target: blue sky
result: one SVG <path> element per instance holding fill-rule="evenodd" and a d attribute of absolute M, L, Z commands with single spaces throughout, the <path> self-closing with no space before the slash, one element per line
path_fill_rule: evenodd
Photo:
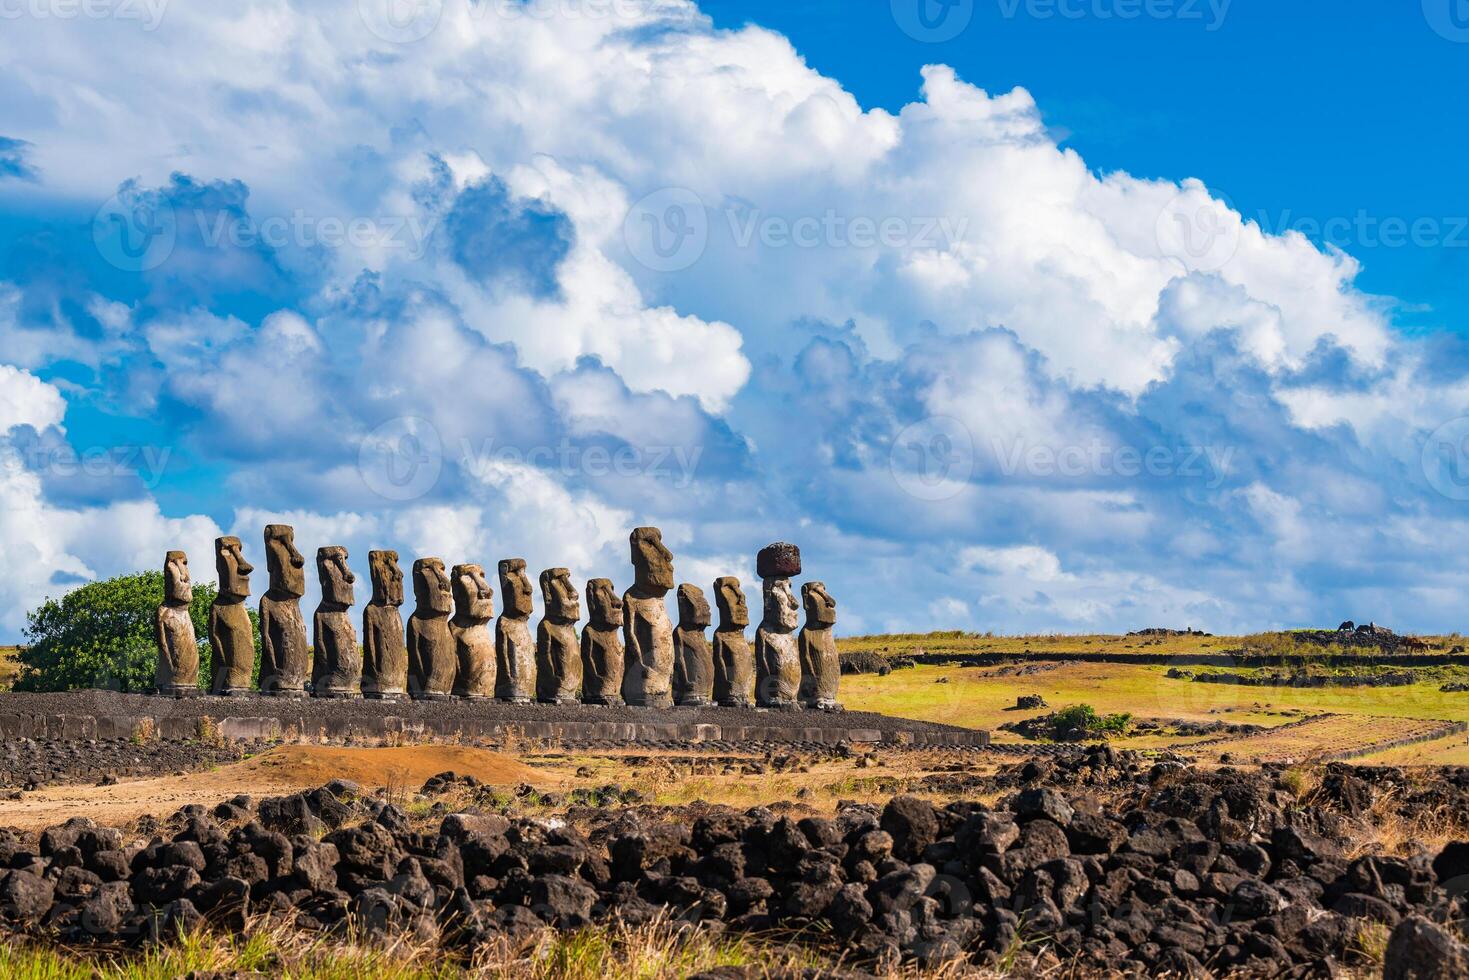
<path fill-rule="evenodd" d="M 842 605 L 839 630 L 1120 630 L 1158 624 L 1234 631 L 1371 619 L 1410 629 L 1458 630 L 1469 560 L 1441 547 L 1469 530 L 1468 193 L 1461 178 L 1469 36 L 1450 6 L 1142 0 L 960 0 L 942 17 L 934 0 L 853 3 L 686 3 L 681 0 L 253 0 L 222 11 L 155 1 L 95 5 L 87 18 L 29 6 L 0 40 L 0 476 L 0 640 L 16 638 L 28 607 L 81 581 L 160 564 L 164 550 L 184 545 L 208 579 L 213 536 L 238 533 L 258 568 L 264 523 L 294 522 L 302 549 L 346 544 L 364 582 L 369 547 L 489 564 L 511 555 L 628 585 L 627 531 L 641 523 L 663 526 L 682 582 L 739 574 L 755 598 L 754 551 L 776 538 L 796 541 Z"/>

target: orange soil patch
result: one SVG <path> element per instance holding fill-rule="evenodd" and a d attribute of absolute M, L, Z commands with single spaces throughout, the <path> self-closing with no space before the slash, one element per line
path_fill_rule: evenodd
<path fill-rule="evenodd" d="M 112 786 L 70 786 L 52 787 L 25 793 L 20 801 L 0 802 L 0 825 L 35 831 L 75 816 L 88 816 L 104 824 L 119 825 L 146 814 L 164 817 L 190 802 L 211 805 L 242 793 L 262 797 L 317 787 L 335 778 L 350 779 L 369 789 L 391 785 L 415 791 L 432 775 L 449 770 L 475 777 L 490 785 L 512 785 L 525 782 L 544 788 L 558 788 L 564 780 L 562 776 L 537 770 L 499 753 L 467 746 L 430 745 L 387 748 L 344 748 L 324 746 L 294 745 L 279 747 L 245 761 L 193 774 L 124 781 Z"/>

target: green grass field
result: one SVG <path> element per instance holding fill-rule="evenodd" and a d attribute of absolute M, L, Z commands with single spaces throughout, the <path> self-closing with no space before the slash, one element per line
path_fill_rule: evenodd
<path fill-rule="evenodd" d="M 1178 636 L 1132 636 L 1089 634 L 1043 634 L 1010 636 L 947 631 L 922 634 L 893 634 L 847 637 L 838 640 L 841 652 L 871 651 L 890 656 L 922 654 L 944 655 L 957 654 L 1040 655 L 1048 652 L 1171 655 L 1219 654 L 1240 650 L 1268 655 L 1298 654 L 1319 655 L 1345 652 L 1340 648 L 1306 644 L 1295 640 L 1290 631 L 1234 636 L 1205 636 L 1198 633 Z M 1458 634 L 1420 637 L 1431 647 L 1444 652 L 1461 641 Z"/>

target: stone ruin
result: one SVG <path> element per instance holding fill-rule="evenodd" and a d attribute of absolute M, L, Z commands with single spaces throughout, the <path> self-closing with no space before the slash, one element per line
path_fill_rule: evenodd
<path fill-rule="evenodd" d="M 598 577 L 587 581 L 588 624 L 578 633 L 582 601 L 566 567 L 546 569 L 539 577 L 544 612 L 532 639 L 533 590 L 522 558 L 503 559 L 497 565 L 504 606 L 490 635 L 495 595 L 480 564 L 459 564 L 448 573 L 439 558 L 421 557 L 412 564 L 414 608 L 405 628 L 401 613 L 405 584 L 396 551 L 369 552 L 372 594 L 362 613 L 361 648 L 351 615 L 356 584 L 344 546 L 324 546 L 316 552 L 321 594 L 308 645 L 300 604 L 305 592 L 305 564 L 289 525 L 268 525 L 264 533 L 269 585 L 259 605 L 261 660 L 258 692 L 269 696 L 433 700 L 462 699 L 667 708 L 720 706 L 837 711 L 840 671 L 834 636 L 837 604 L 821 582 L 806 582 L 798 605 L 790 581 L 802 571 L 799 548 L 783 541 L 762 548 L 756 560 L 765 610 L 752 644 L 746 636 L 750 616 L 739 578 L 724 576 L 712 583 L 718 621 L 710 643 L 711 607 L 702 588 L 687 582 L 677 586 L 678 627 L 670 621 L 665 598 L 674 588 L 673 558 L 656 527 L 638 527 L 628 537 L 635 583 L 619 598 L 612 580 Z M 219 592 L 209 611 L 212 695 L 236 697 L 250 694 L 255 654 L 254 628 L 246 609 L 253 567 L 244 559 L 241 539 L 223 536 L 214 543 Z M 165 598 L 157 613 L 157 694 L 180 697 L 200 694 L 197 640 L 190 609 L 193 595 L 186 554 L 170 550 L 165 561 Z"/>

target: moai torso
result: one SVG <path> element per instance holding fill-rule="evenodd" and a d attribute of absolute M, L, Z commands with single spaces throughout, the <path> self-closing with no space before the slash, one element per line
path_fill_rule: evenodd
<path fill-rule="evenodd" d="M 730 707 L 747 707 L 753 705 L 752 692 L 755 679 L 754 655 L 745 633 L 750 621 L 745 597 L 739 580 L 734 577 L 722 577 L 713 584 L 721 622 L 714 633 L 712 656 L 714 675 L 714 698 L 719 705 Z"/>
<path fill-rule="evenodd" d="M 711 705 L 713 701 L 714 667 L 706 632 L 711 622 L 710 606 L 701 589 L 688 583 L 678 586 L 677 598 L 679 611 L 679 623 L 673 634 L 674 658 L 673 691 L 675 702 L 678 706 L 699 707 Z"/>
<path fill-rule="evenodd" d="M 158 650 L 158 661 L 155 676 L 155 689 L 158 694 L 179 697 L 198 693 L 199 659 L 196 636 L 190 612 L 193 595 L 186 554 L 181 551 L 170 551 L 166 555 L 164 600 L 156 612 L 155 634 Z"/>
<path fill-rule="evenodd" d="M 408 658 L 404 629 L 400 608 L 404 600 L 403 578 L 396 551 L 376 550 L 368 553 L 373 593 L 363 612 L 363 671 L 361 686 L 364 698 L 394 700 L 404 697 L 407 690 Z"/>
<path fill-rule="evenodd" d="M 583 676 L 576 624 L 580 616 L 580 599 L 566 568 L 552 568 L 542 572 L 540 578 L 543 600 L 544 615 L 537 628 L 537 701 L 554 704 L 574 704 L 580 702 Z"/>
<path fill-rule="evenodd" d="M 241 540 L 236 537 L 220 537 L 215 541 L 218 592 L 210 610 L 208 628 L 211 650 L 211 693 L 222 696 L 243 696 L 251 692 L 255 662 L 254 630 L 245 603 L 250 593 L 249 576 L 254 569 L 243 557 Z"/>
<path fill-rule="evenodd" d="M 318 548 L 317 565 L 321 589 L 321 599 L 313 619 L 313 659 L 312 694 L 319 698 L 359 698 L 362 667 L 361 655 L 350 610 L 354 602 L 354 576 L 347 565 L 348 553 L 346 548 L 338 546 Z"/>
<path fill-rule="evenodd" d="M 837 699 L 840 674 L 840 665 L 833 629 L 836 618 L 836 604 L 821 582 L 812 582 L 803 584 L 802 594 L 806 615 L 806 622 L 800 632 L 798 645 L 801 669 L 800 700 L 804 707 L 829 711 L 841 710 Z"/>
<path fill-rule="evenodd" d="M 496 656 L 493 642 L 487 625 L 493 616 L 493 591 L 485 579 L 482 567 L 474 564 L 455 565 L 452 575 L 455 613 L 449 627 L 455 643 L 456 673 L 452 690 L 455 697 L 484 701 L 493 697 L 496 683 Z"/>
<path fill-rule="evenodd" d="M 589 621 L 581 635 L 583 702 L 590 705 L 619 706 L 623 704 L 621 693 L 624 669 L 623 616 L 622 600 L 617 596 L 612 582 L 606 578 L 591 579 L 587 585 Z"/>
<path fill-rule="evenodd" d="M 529 626 L 529 618 L 533 609 L 531 585 L 526 574 L 524 560 L 516 558 L 499 561 L 498 569 L 505 608 L 496 622 L 495 646 L 498 674 L 495 690 L 496 699 L 511 703 L 528 703 L 534 700 L 536 692 L 536 652 Z"/>
<path fill-rule="evenodd" d="M 270 588 L 261 599 L 259 610 L 262 653 L 260 675 L 260 691 L 268 696 L 304 697 L 312 658 L 299 601 L 305 592 L 304 557 L 295 549 L 293 528 L 286 525 L 267 525 L 264 534 Z"/>
<path fill-rule="evenodd" d="M 673 636 L 665 600 L 666 593 L 673 587 L 674 575 L 671 554 L 661 541 L 661 532 L 656 528 L 636 528 L 630 535 L 631 555 L 635 570 L 635 583 L 624 595 L 624 620 L 625 664 L 623 682 L 623 699 L 630 706 L 667 708 L 672 706 Z"/>
<path fill-rule="evenodd" d="M 799 608 L 791 589 L 789 577 L 801 571 L 799 551 L 794 545 L 779 543 L 768 546 L 759 553 L 756 566 L 762 579 L 764 615 L 756 636 L 755 650 L 757 706 L 785 710 L 797 708 L 801 673 L 797 636 L 795 632 L 799 623 Z"/>
<path fill-rule="evenodd" d="M 424 700 L 443 700 L 450 697 L 457 670 L 457 660 L 454 641 L 449 626 L 451 607 L 451 586 L 442 561 L 436 558 L 420 558 L 414 562 L 412 569 L 416 606 L 410 618 L 407 631 L 407 649 L 409 669 L 409 691 L 413 698 Z"/>

